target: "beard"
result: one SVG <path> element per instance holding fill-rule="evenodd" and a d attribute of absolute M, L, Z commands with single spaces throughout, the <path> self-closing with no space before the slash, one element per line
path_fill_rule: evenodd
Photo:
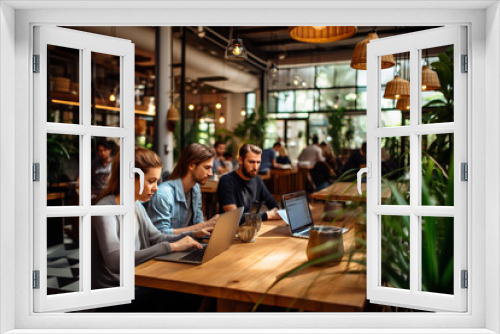
<path fill-rule="evenodd" d="M 243 164 L 242 169 L 242 173 L 245 177 L 250 178 L 254 178 L 256 176 L 257 172 L 258 171 L 252 172 L 248 171 Z"/>
<path fill-rule="evenodd" d="M 194 172 L 192 173 L 192 177 L 196 182 L 197 183 L 201 185 L 207 184 L 205 183 L 208 181 L 208 177 L 201 178 L 196 176 Z"/>

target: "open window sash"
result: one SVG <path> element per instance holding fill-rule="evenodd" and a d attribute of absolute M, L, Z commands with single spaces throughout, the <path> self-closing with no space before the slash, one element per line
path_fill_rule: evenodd
<path fill-rule="evenodd" d="M 467 310 L 467 289 L 462 287 L 462 271 L 467 269 L 467 182 L 463 182 L 460 177 L 461 163 L 467 163 L 467 133 L 466 122 L 467 100 L 466 74 L 461 71 L 461 57 L 466 54 L 466 27 L 453 26 L 433 29 L 370 41 L 367 47 L 368 76 L 367 143 L 367 161 L 371 174 L 367 181 L 367 295 L 371 303 L 426 310 L 454 311 L 463 312 Z M 448 48 L 453 45 L 453 59 L 454 118 L 452 122 L 428 124 L 422 120 L 422 81 L 421 77 L 422 59 L 427 57 L 425 50 L 436 48 Z M 450 206 L 440 205 L 422 205 L 422 159 L 424 152 L 422 138 L 426 136 L 436 136 L 442 134 L 452 135 L 455 139 L 452 150 L 454 158 L 450 164 L 454 168 L 453 187 L 454 204 Z M 430 291 L 423 282 L 425 274 L 423 268 L 427 258 L 423 256 L 423 245 L 425 237 L 422 233 L 424 222 L 428 216 L 437 221 L 443 217 L 453 221 L 453 232 L 443 238 L 453 238 L 453 256 L 447 273 L 452 272 L 452 292 Z M 392 127 L 384 127 L 381 120 L 383 92 L 381 65 L 381 56 L 402 53 L 409 54 L 410 91 L 409 124 Z M 382 172 L 381 161 L 382 139 L 404 136 L 409 139 L 409 200 L 408 205 L 382 205 Z M 398 273 L 406 276 L 410 286 L 404 288 L 394 286 L 389 280 L 383 278 L 383 251 L 384 247 L 382 221 L 388 217 L 400 216 L 409 223 L 407 233 L 409 244 L 405 243 L 392 245 L 396 247 L 407 247 L 409 258 L 409 273 Z"/>
<path fill-rule="evenodd" d="M 134 44 L 127 40 L 55 27 L 37 26 L 34 29 L 34 53 L 39 59 L 34 58 L 33 82 L 34 86 L 34 143 L 33 162 L 39 164 L 39 181 L 33 183 L 34 195 L 34 249 L 33 275 L 37 280 L 34 284 L 34 312 L 61 312 L 85 309 L 131 302 L 134 297 L 134 178 L 131 171 L 134 166 Z M 47 206 L 47 137 L 52 134 L 79 136 L 79 200 L 76 206 Z M 48 292 L 48 268 L 47 221 L 53 217 L 62 218 L 76 216 L 79 220 L 79 240 L 77 273 L 78 277 L 73 291 L 53 294 Z M 79 124 L 68 124 L 61 122 L 48 121 L 48 99 L 53 99 L 48 94 L 50 90 L 49 84 L 48 51 L 49 46 L 67 48 L 78 54 L 79 64 L 77 69 L 79 82 L 75 89 L 79 90 L 79 101 L 72 104 L 79 107 Z M 91 290 L 91 216 L 120 216 L 120 281 L 119 286 L 107 289 Z M 92 137 L 114 137 L 120 140 L 121 163 L 120 178 L 121 204 L 114 206 L 91 206 L 91 141 Z M 92 92 L 92 53 L 111 55 L 119 58 L 120 88 L 119 126 L 113 127 L 91 125 Z"/>

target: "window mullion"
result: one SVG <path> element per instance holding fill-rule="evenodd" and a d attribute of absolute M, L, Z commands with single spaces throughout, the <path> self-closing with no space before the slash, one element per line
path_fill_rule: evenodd
<path fill-rule="evenodd" d="M 91 120 L 91 52 L 89 48 L 84 48 L 81 52 L 82 58 L 81 64 L 80 81 L 81 92 L 80 99 L 82 125 L 85 129 L 85 133 L 82 137 L 82 141 L 83 148 L 80 159 L 83 182 L 79 182 L 83 188 L 81 191 L 81 202 L 86 210 L 86 214 L 84 215 L 82 220 L 80 253 L 81 253 L 80 273 L 82 289 L 82 292 L 90 294 L 91 290 L 91 218 L 90 214 L 91 204 L 91 146 L 91 134 L 90 134 Z"/>

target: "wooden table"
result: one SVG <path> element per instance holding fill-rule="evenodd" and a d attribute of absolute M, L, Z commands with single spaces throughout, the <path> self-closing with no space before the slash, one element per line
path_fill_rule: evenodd
<path fill-rule="evenodd" d="M 261 230 L 253 243 L 242 243 L 235 239 L 231 247 L 217 257 L 202 265 L 192 265 L 151 260 L 136 267 L 135 274 L 136 285 L 195 294 L 217 298 L 217 311 L 249 311 L 257 300 L 264 294 L 269 286 L 281 275 L 307 260 L 306 251 L 307 239 L 292 238 L 288 228 L 283 221 L 263 222 Z M 366 274 L 345 274 L 346 262 L 337 266 L 329 267 L 312 267 L 286 278 L 271 289 L 262 300 L 262 304 L 283 307 L 289 307 L 311 311 L 346 312 L 363 311 L 366 301 Z M 346 250 L 350 248 L 354 241 L 354 226 L 344 236 L 344 245 Z M 359 269 L 359 265 L 352 263 L 348 267 L 354 270 Z"/>
<path fill-rule="evenodd" d="M 360 195 L 357 189 L 357 184 L 350 182 L 337 182 L 319 191 L 312 194 L 312 197 L 317 200 L 326 200 L 327 198 L 332 201 L 347 201 L 362 202 L 366 202 L 366 196 L 365 194 L 367 185 L 364 183 L 361 184 L 363 195 Z M 391 192 L 389 187 L 382 187 L 382 198 L 387 199 L 391 197 Z"/>

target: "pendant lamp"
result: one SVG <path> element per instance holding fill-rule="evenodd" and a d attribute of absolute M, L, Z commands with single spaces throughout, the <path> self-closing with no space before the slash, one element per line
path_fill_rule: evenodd
<path fill-rule="evenodd" d="M 394 79 L 387 83 L 384 94 L 384 98 L 389 99 L 394 99 L 398 100 L 404 98 L 409 98 L 410 92 L 410 82 L 401 78 L 398 74 Z"/>
<path fill-rule="evenodd" d="M 367 35 L 367 37 L 356 45 L 350 64 L 351 68 L 359 70 L 367 70 L 367 45 L 371 40 L 378 39 L 378 35 L 374 30 Z M 385 55 L 381 57 L 381 68 L 384 69 L 393 67 L 395 65 L 395 61 L 393 55 Z"/>
<path fill-rule="evenodd" d="M 240 61 L 248 59 L 247 51 L 245 46 L 243 44 L 243 40 L 238 37 L 238 38 L 233 39 L 233 27 L 231 27 L 230 30 L 229 42 L 226 48 L 225 57 L 226 59 Z M 239 36 L 239 32 L 238 30 L 238 34 Z"/>
<path fill-rule="evenodd" d="M 398 100 L 397 99 L 396 108 L 397 109 L 402 111 L 406 111 L 410 110 L 410 98 L 402 98 Z"/>
<path fill-rule="evenodd" d="M 354 35 L 357 31 L 357 27 L 353 26 L 291 26 L 288 30 L 289 34 L 292 38 L 301 42 L 310 43 L 328 43 L 348 38 Z"/>
<path fill-rule="evenodd" d="M 437 73 L 428 66 L 423 66 L 421 79 L 422 77 L 422 91 L 434 91 L 439 90 L 441 86 L 440 83 Z"/>

